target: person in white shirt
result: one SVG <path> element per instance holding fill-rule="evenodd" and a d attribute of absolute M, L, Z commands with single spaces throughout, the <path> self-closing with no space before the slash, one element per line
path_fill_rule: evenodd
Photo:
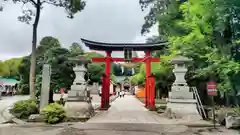
<path fill-rule="evenodd" d="M 120 99 L 122 96 L 122 91 L 120 91 L 119 93 Z"/>

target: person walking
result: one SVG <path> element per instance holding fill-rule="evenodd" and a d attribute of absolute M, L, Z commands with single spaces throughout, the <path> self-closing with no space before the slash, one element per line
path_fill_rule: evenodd
<path fill-rule="evenodd" d="M 125 91 L 122 91 L 122 97 L 124 98 L 125 95 Z"/>
<path fill-rule="evenodd" d="M 120 94 L 120 99 L 122 96 L 122 92 L 121 90 L 119 96 Z"/>

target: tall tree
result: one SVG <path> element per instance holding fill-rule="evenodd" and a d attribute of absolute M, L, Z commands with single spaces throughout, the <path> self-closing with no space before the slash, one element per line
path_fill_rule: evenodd
<path fill-rule="evenodd" d="M 50 36 L 46 36 L 41 39 L 40 44 L 43 48 L 44 47 L 45 50 L 50 49 L 48 48 L 60 47 L 61 45 L 58 39 L 54 37 Z"/>
<path fill-rule="evenodd" d="M 68 91 L 73 82 L 75 78 L 75 74 L 73 70 L 73 66 L 74 66 L 68 58 L 72 56 L 71 55 L 68 49 L 58 47 L 60 48 L 52 48 L 48 50 L 47 51 L 45 57 L 46 62 L 51 65 L 51 80 L 50 89 L 52 94 L 55 90 L 56 91 L 60 90 L 60 88 L 64 88 Z M 49 101 L 53 101 L 53 95 L 51 95 L 50 99 L 52 99 Z"/>
<path fill-rule="evenodd" d="M 32 45 L 31 61 L 30 74 L 30 82 L 29 80 L 30 89 L 31 99 L 35 100 L 37 98 L 35 97 L 36 91 L 35 85 L 36 77 L 36 56 L 37 36 L 37 30 L 41 13 L 41 9 L 43 9 L 44 4 L 48 4 L 58 7 L 64 8 L 69 18 L 73 18 L 73 15 L 78 12 L 79 12 L 84 9 L 85 5 L 85 1 L 81 0 L 4 0 L 7 1 L 11 1 L 15 3 L 21 3 L 24 5 L 22 6 L 30 4 L 35 8 L 35 12 L 33 9 L 29 8 L 21 8 L 23 9 L 22 11 L 23 15 L 18 17 L 18 20 L 25 23 L 30 24 L 31 20 L 34 18 L 33 26 Z"/>
<path fill-rule="evenodd" d="M 41 38 L 40 45 L 37 47 L 36 52 L 36 75 L 42 76 L 41 75 L 42 67 L 44 63 L 47 63 L 48 57 L 48 51 L 54 48 L 59 49 L 57 48 L 61 48 L 61 46 L 59 40 L 54 37 L 48 36 Z M 20 80 L 20 85 L 19 85 L 22 90 L 24 94 L 29 94 L 29 77 L 30 63 L 31 55 L 28 56 L 23 58 L 22 62 L 21 62 L 19 70 Z M 40 79 L 36 78 L 36 81 L 41 81 Z M 59 55 L 61 55 L 60 53 Z"/>
<path fill-rule="evenodd" d="M 204 91 L 205 87 L 200 88 L 202 84 L 205 84 L 209 77 L 214 78 L 217 82 L 217 88 L 223 97 L 234 97 L 233 99 L 239 99 L 235 97 L 239 93 L 239 91 L 240 65 L 236 57 L 239 52 L 235 51 L 239 48 L 240 30 L 240 18 L 239 14 L 240 10 L 240 4 L 239 0 L 200 0 L 164 0 L 165 3 L 161 5 L 159 0 L 140 0 L 143 7 L 151 7 L 150 13 L 145 18 L 146 21 L 142 32 L 146 33 L 151 26 L 158 23 L 159 35 L 166 35 L 170 43 L 169 48 L 169 55 L 173 55 L 180 54 L 191 58 L 194 60 L 190 69 L 186 76 L 187 79 L 190 84 L 195 86 L 199 86 L 200 91 Z M 162 8 L 155 8 L 158 6 Z"/>
<path fill-rule="evenodd" d="M 73 42 L 75 43 L 72 43 L 71 47 L 70 45 L 70 52 L 73 57 L 83 54 L 84 54 L 84 51 L 82 47 L 79 43 Z"/>

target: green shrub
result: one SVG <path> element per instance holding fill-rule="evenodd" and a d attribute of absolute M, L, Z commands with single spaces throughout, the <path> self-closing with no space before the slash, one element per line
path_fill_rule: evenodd
<path fill-rule="evenodd" d="M 38 105 L 35 101 L 31 100 L 21 100 L 23 101 L 19 101 L 15 103 L 11 111 L 15 117 L 16 116 L 18 118 L 27 118 L 32 114 L 37 114 L 38 112 Z"/>
<path fill-rule="evenodd" d="M 54 124 L 64 121 L 64 120 L 66 117 L 66 112 L 63 107 L 64 106 L 57 104 L 59 103 L 52 103 L 50 104 L 43 109 L 41 113 L 44 117 L 45 122 L 50 124 Z"/>

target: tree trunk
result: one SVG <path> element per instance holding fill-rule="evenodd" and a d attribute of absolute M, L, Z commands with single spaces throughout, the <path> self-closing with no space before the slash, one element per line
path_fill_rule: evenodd
<path fill-rule="evenodd" d="M 32 45 L 31 62 L 30 72 L 29 83 L 30 93 L 30 97 L 32 100 L 36 100 L 36 89 L 35 85 L 36 71 L 36 54 L 37 38 L 37 31 L 40 15 L 41 5 L 40 0 L 37 1 L 36 10 L 36 15 L 35 20 L 33 26 L 33 30 Z"/>

